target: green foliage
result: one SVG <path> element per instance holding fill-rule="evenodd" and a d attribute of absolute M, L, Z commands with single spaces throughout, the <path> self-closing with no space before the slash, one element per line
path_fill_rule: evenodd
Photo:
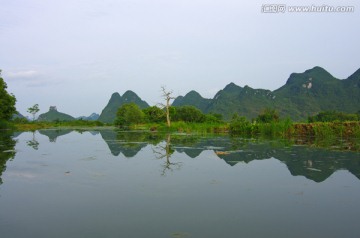
<path fill-rule="evenodd" d="M 16 117 L 18 118 L 14 118 L 13 121 L 12 119 L 13 123 L 18 124 L 22 124 L 29 123 L 28 119 L 24 117 Z"/>
<path fill-rule="evenodd" d="M 40 111 L 39 106 L 40 105 L 36 104 L 35 105 L 29 108 L 28 108 L 27 112 L 28 112 L 33 115 L 33 120 L 35 120 L 36 113 L 38 113 Z"/>
<path fill-rule="evenodd" d="M 278 116 L 275 110 L 265 110 L 265 112 L 259 115 L 255 121 L 251 124 L 245 117 L 234 114 L 230 123 L 229 128 L 231 134 L 236 135 L 243 135 L 247 136 L 252 135 L 250 136 L 259 135 L 269 137 L 287 137 L 291 136 L 294 131 L 292 122 L 290 118 L 286 118 L 285 120 L 279 120 Z"/>
<path fill-rule="evenodd" d="M 308 121 L 309 123 L 318 122 L 331 122 L 338 121 L 342 122 L 347 121 L 359 121 L 360 117 L 360 115 L 358 114 L 349 114 L 341 112 L 331 111 L 326 111 L 316 114 L 318 115 L 310 116 L 308 117 Z"/>
<path fill-rule="evenodd" d="M 156 129 L 159 131 L 174 132 L 193 134 L 197 134 L 199 133 L 203 134 L 212 133 L 224 133 L 228 132 L 228 124 L 226 123 L 193 123 L 181 121 L 172 122 L 172 123 L 170 128 L 165 125 L 167 124 L 160 124 L 156 125 Z M 155 127 L 154 126 L 154 125 L 148 125 L 147 128 Z"/>
<path fill-rule="evenodd" d="M 5 129 L 9 129 L 11 126 L 12 125 L 8 122 L 10 121 L 1 120 L 0 118 L 0 130 Z"/>
<path fill-rule="evenodd" d="M 252 133 L 253 132 L 252 129 L 251 124 L 247 119 L 247 118 L 243 116 L 239 116 L 236 114 L 234 114 L 231 121 L 229 126 L 229 130 L 231 134 L 235 134 L 248 135 Z"/>
<path fill-rule="evenodd" d="M 261 114 L 259 114 L 255 120 L 260 123 L 265 123 L 278 122 L 279 120 L 279 116 L 277 111 L 273 109 L 266 108 Z"/>
<path fill-rule="evenodd" d="M 142 110 L 144 114 L 146 123 L 147 122 L 151 122 L 154 123 L 165 122 L 166 120 L 166 116 L 165 111 L 156 106 L 151 106 L 153 107 L 149 107 Z"/>
<path fill-rule="evenodd" d="M 8 93 L 6 89 L 7 89 L 7 85 L 1 76 L 1 69 L 0 71 L 0 120 L 10 120 L 16 112 L 15 103 L 16 103 L 16 99 L 14 95 Z"/>
<path fill-rule="evenodd" d="M 133 103 L 123 104 L 117 111 L 117 116 L 115 121 L 115 125 L 119 126 L 120 128 L 124 128 L 129 126 L 132 124 L 136 124 L 140 123 L 144 121 L 144 114 L 143 112 L 137 104 Z"/>
<path fill-rule="evenodd" d="M 210 114 L 205 114 L 205 122 L 208 123 L 219 123 L 223 122 L 223 116 L 221 114 L 215 113 L 208 113 Z"/>
<path fill-rule="evenodd" d="M 104 125 L 105 124 L 99 121 L 90 121 L 79 119 L 80 120 L 66 121 L 59 121 L 55 122 L 55 126 L 65 126 L 84 127 L 92 127 L 97 126 L 95 127 L 100 127 Z"/>
<path fill-rule="evenodd" d="M 173 118 L 173 121 L 194 122 L 198 123 L 206 121 L 205 120 L 205 116 L 200 110 L 193 106 L 182 106 L 180 107 L 176 107 L 176 112 Z"/>

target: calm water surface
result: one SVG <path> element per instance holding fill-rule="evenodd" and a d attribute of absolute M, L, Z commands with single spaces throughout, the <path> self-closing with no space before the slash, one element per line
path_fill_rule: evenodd
<path fill-rule="evenodd" d="M 193 137 L 181 135 L 163 135 L 132 133 L 118 133 L 114 131 L 97 131 L 79 132 L 68 130 L 44 130 L 33 133 L 20 133 L 7 136 L 4 132 L 0 138 L 0 238 L 81 237 L 147 237 L 151 238 L 172 237 L 268 237 L 360 237 L 359 221 L 360 215 L 360 153 L 343 152 L 292 145 L 277 141 L 259 141 L 225 137 Z"/>

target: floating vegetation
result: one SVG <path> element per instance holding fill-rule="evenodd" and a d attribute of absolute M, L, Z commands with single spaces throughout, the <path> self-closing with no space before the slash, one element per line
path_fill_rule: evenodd
<path fill-rule="evenodd" d="M 173 232 L 175 233 L 171 233 L 171 237 L 175 238 L 179 238 L 190 237 L 190 234 L 185 232 Z"/>

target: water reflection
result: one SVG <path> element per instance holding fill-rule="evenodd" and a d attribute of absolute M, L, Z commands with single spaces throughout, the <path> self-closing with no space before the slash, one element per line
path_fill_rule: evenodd
<path fill-rule="evenodd" d="M 27 145 L 31 147 L 36 150 L 38 150 L 39 146 L 39 143 L 36 139 L 35 133 L 37 132 L 33 131 L 32 134 L 32 139 L 27 141 Z"/>
<path fill-rule="evenodd" d="M 130 133 L 123 133 L 112 130 L 102 130 L 100 132 L 101 136 L 108 146 L 111 152 L 114 156 L 118 156 L 121 153 L 128 158 L 134 157 L 141 149 L 145 147 L 150 143 L 159 143 L 162 139 L 157 137 L 156 135 L 152 136 L 152 134 L 148 133 L 140 133 L 136 132 Z"/>
<path fill-rule="evenodd" d="M 262 160 L 271 158 L 275 158 L 282 162 L 286 165 L 293 176 L 303 176 L 317 182 L 322 182 L 332 175 L 336 170 L 346 169 L 360 179 L 360 154 L 355 152 L 345 151 L 334 151 L 326 149 L 295 145 L 287 141 L 276 141 L 256 140 L 224 137 L 208 138 L 202 138 L 197 136 L 181 135 L 163 135 L 147 133 L 125 133 L 113 131 L 100 131 L 102 137 L 106 142 L 113 155 L 117 156 L 121 153 L 128 158 L 134 157 L 141 149 L 145 148 L 148 144 L 157 145 L 154 154 L 160 158 L 166 158 L 164 173 L 174 165 L 170 162 L 170 158 L 174 151 L 185 154 L 192 158 L 197 158 L 204 150 L 212 150 L 218 157 L 231 166 L 241 163 L 248 163 L 254 160 Z M 158 143 L 162 141 L 165 142 L 165 146 Z"/>
<path fill-rule="evenodd" d="M 42 130 L 38 130 L 39 133 L 48 137 L 50 142 L 56 142 L 56 139 L 60 136 L 66 135 L 72 132 L 74 130 L 70 129 L 46 129 Z"/>
<path fill-rule="evenodd" d="M 154 154 L 157 159 L 162 159 L 167 158 L 162 166 L 163 167 L 161 175 L 164 176 L 165 176 L 167 171 L 171 171 L 171 172 L 175 169 L 179 170 L 182 164 L 181 162 L 171 162 L 170 159 L 171 155 L 176 151 L 172 148 L 171 141 L 171 136 L 169 133 L 166 137 L 165 145 L 164 145 L 160 143 L 158 145 L 154 146 L 152 150 Z"/>
<path fill-rule="evenodd" d="M 233 166 L 239 163 L 248 163 L 255 160 L 263 160 L 271 158 L 275 158 L 285 164 L 290 172 L 294 176 L 303 176 L 316 182 L 322 182 L 332 175 L 335 171 L 345 169 L 360 179 L 360 154 L 356 152 L 346 151 L 333 151 L 328 149 L 318 148 L 302 145 L 297 145 L 293 142 L 285 141 L 273 141 L 224 137 L 204 137 L 174 134 L 146 133 L 135 132 L 127 133 L 114 130 L 102 130 L 98 131 L 86 131 L 95 136 L 99 134 L 106 143 L 112 155 L 117 156 L 121 154 L 127 158 L 135 157 L 140 151 L 148 146 L 151 146 L 154 156 L 159 159 L 165 159 L 163 166 L 162 175 L 166 175 L 166 171 L 171 171 L 181 167 L 180 163 L 171 162 L 171 158 L 175 152 L 186 154 L 189 158 L 198 158 L 203 151 L 212 151 L 219 158 L 229 165 Z M 67 135 L 74 131 L 70 129 L 64 130 L 56 129 L 58 130 L 39 130 L 39 133 L 48 137 L 50 142 L 56 142 L 58 137 Z M 3 151 L 12 151 L 16 142 L 8 135 L 2 134 Z M 15 152 L 9 152 L 5 153 L 1 153 L 2 159 L 2 169 L 4 168 L 7 160 L 15 156 Z M 39 144 L 34 132 L 31 140 L 27 141 L 27 144 L 37 151 Z M 76 130 L 77 133 L 81 133 L 86 132 L 83 130 Z"/>
<path fill-rule="evenodd" d="M 5 181 L 0 187 L 0 230 L 3 237 L 163 237 L 290 237 L 320 237 L 358 237 L 357 217 L 360 204 L 360 158 L 359 153 L 335 151 L 297 145 L 291 142 L 232 138 L 224 136 L 204 137 L 172 134 L 126 133 L 107 130 L 86 132 L 81 129 L 68 133 L 24 133 L 15 140 L 14 136 L 1 134 L 0 141 L 0 176 Z M 35 139 L 39 144 L 38 150 L 29 147 L 26 142 Z M 349 170 L 336 172 L 327 182 L 322 182 L 337 170 Z M 50 143 L 49 134 L 55 143 Z"/>
<path fill-rule="evenodd" d="M 16 142 L 13 138 L 13 137 L 12 133 L 5 131 L 1 131 L 0 136 L 0 184 L 2 184 L 2 174 L 6 169 L 6 165 L 7 161 L 14 158 L 16 154 L 15 147 Z"/>

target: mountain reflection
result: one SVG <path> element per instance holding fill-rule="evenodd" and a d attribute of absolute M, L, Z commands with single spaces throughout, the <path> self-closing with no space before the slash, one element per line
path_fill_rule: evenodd
<path fill-rule="evenodd" d="M 238 151 L 231 151 L 227 153 L 218 154 L 219 157 L 229 164 L 233 165 L 239 162 L 243 162 L 248 163 L 254 160 L 261 160 L 271 158 L 277 159 L 285 164 L 293 176 L 304 176 L 307 178 L 316 182 L 322 182 L 332 175 L 336 171 L 344 168 L 360 179 L 360 168 L 359 153 L 340 151 L 333 151 L 325 149 L 314 148 L 306 146 L 289 145 L 285 145 L 280 142 L 258 141 L 260 142 L 249 142 L 240 147 Z"/>
<path fill-rule="evenodd" d="M 197 158 L 204 150 L 213 150 L 214 154 L 230 166 L 234 166 L 238 163 L 248 163 L 254 160 L 262 160 L 271 158 L 275 158 L 285 164 L 290 172 L 294 176 L 303 176 L 316 182 L 321 182 L 325 180 L 337 170 L 346 169 L 360 180 L 360 153 L 348 151 L 337 151 L 309 146 L 297 145 L 293 142 L 276 140 L 276 141 L 235 138 L 225 136 L 211 137 L 201 137 L 194 135 L 183 135 L 175 134 L 169 135 L 165 134 L 148 132 L 144 133 L 140 132 L 124 132 L 113 130 L 101 130 L 97 131 L 90 131 L 91 135 L 95 136 L 99 134 L 106 143 L 112 155 L 117 156 L 121 154 L 127 158 L 131 158 L 137 155 L 140 150 L 150 145 L 152 146 L 155 157 L 160 158 L 165 158 L 163 174 L 179 165 L 171 163 L 171 158 L 177 155 L 175 152 L 185 154 L 191 158 Z M 39 133 L 48 137 L 50 142 L 56 142 L 57 137 L 66 135 L 74 130 L 39 130 Z M 16 142 L 13 139 L 2 134 L 2 151 L 12 151 Z M 1 165 L 0 170 L 3 171 L 7 160 L 14 157 L 15 152 L 9 152 L 5 153 L 1 153 Z M 30 144 L 33 148 L 37 148 L 38 144 Z M 76 131 L 80 133 L 84 131 Z M 36 142 L 35 138 L 32 142 Z"/>
<path fill-rule="evenodd" d="M 149 144 L 156 145 L 158 149 L 162 147 L 162 157 L 159 153 L 159 150 L 153 150 L 154 155 L 163 158 L 167 158 L 166 165 L 171 165 L 170 158 L 174 152 L 183 153 L 192 158 L 196 158 L 205 150 L 212 150 L 218 157 L 231 166 L 241 163 L 248 163 L 254 160 L 261 160 L 274 158 L 286 164 L 290 172 L 294 176 L 303 176 L 316 182 L 321 182 L 325 180 L 337 170 L 346 169 L 360 180 L 360 154 L 355 152 L 343 151 L 332 151 L 327 149 L 317 148 L 292 144 L 284 141 L 274 141 L 243 139 L 239 138 L 233 139 L 226 137 L 202 138 L 197 136 L 181 135 L 171 135 L 171 143 L 171 147 L 166 148 L 170 143 L 168 135 L 155 134 L 149 133 L 128 133 L 112 131 L 100 131 L 100 134 L 107 144 L 113 155 L 117 156 L 121 153 L 128 158 L 134 157 L 143 148 Z M 165 147 L 161 143 L 165 143 Z"/>
<path fill-rule="evenodd" d="M 145 147 L 149 144 L 158 144 L 163 138 L 155 134 L 148 133 L 144 133 L 132 132 L 130 133 L 118 132 L 114 130 L 101 130 L 100 132 L 101 136 L 108 146 L 111 152 L 114 156 L 118 156 L 121 153 L 128 158 L 134 157 L 141 149 Z"/>
<path fill-rule="evenodd" d="M 74 130 L 71 129 L 48 129 L 44 130 L 38 130 L 39 133 L 48 137 L 50 142 L 56 142 L 56 139 L 60 136 L 62 136 L 68 134 Z"/>

